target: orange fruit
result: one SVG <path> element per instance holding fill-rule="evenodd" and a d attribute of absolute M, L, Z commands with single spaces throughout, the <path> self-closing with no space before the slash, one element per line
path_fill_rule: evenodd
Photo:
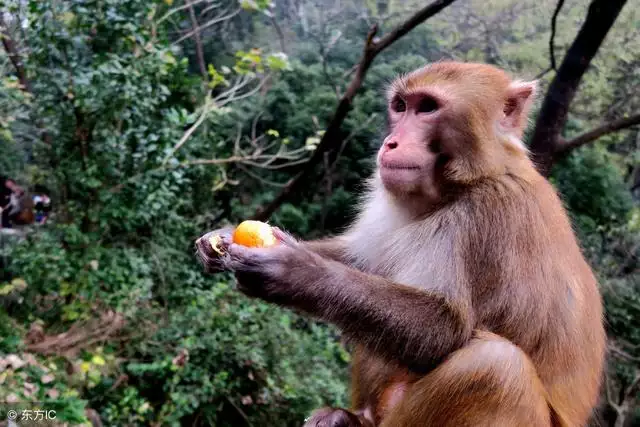
<path fill-rule="evenodd" d="M 271 228 L 268 224 L 258 221 L 247 220 L 239 224 L 235 230 L 233 236 L 233 241 L 234 243 L 249 247 L 268 247 L 276 244 L 277 240 L 273 234 Z"/>

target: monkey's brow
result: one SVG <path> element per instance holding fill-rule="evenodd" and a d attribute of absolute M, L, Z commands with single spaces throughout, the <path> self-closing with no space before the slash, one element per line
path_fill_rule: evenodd
<path fill-rule="evenodd" d="M 411 96 L 415 96 L 420 95 L 425 96 L 434 96 L 433 92 L 424 87 L 412 88 L 408 88 L 390 88 L 388 95 L 388 100 L 391 101 L 395 100 L 397 97 L 405 99 Z"/>
<path fill-rule="evenodd" d="M 403 97 L 408 90 L 406 79 L 402 77 L 399 77 L 391 83 L 388 88 L 387 93 L 387 98 L 390 100 L 394 99 L 397 96 Z"/>

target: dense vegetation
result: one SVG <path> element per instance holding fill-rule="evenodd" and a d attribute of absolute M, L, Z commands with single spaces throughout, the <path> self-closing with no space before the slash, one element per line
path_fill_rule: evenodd
<path fill-rule="evenodd" d="M 379 22 L 381 34 L 405 20 L 422 2 L 287 0 L 272 3 L 262 0 L 146 0 L 17 0 L 2 2 L 4 46 L 0 86 L 0 170 L 27 188 L 45 184 L 54 202 L 54 214 L 46 226 L 25 228 L 20 236 L 0 235 L 0 401 L 35 402 L 58 411 L 58 419 L 76 425 L 98 413 L 104 425 L 299 425 L 311 409 L 326 404 L 347 404 L 348 355 L 335 330 L 235 293 L 231 276 L 205 276 L 193 255 L 193 240 L 205 231 L 249 217 L 272 198 L 315 149 L 358 60 L 370 25 Z M 549 67 L 550 24 L 556 1 L 468 0 L 457 2 L 405 36 L 377 57 L 341 129 L 343 141 L 339 151 L 327 154 L 312 180 L 278 209 L 270 221 L 308 239 L 338 231 L 348 221 L 384 125 L 382 94 L 386 83 L 396 75 L 431 61 L 449 57 L 497 64 L 524 78 L 532 78 Z M 587 256 L 598 273 L 605 298 L 611 353 L 602 408 L 603 421 L 632 421 L 640 389 L 640 132 L 633 128 L 609 134 L 557 160 L 551 177 L 570 211 Z M 608 122 L 640 111 L 640 14 L 628 4 L 617 20 L 582 81 L 563 134 L 567 139 Z M 585 17 L 589 1 L 567 1 L 557 19 L 555 54 L 559 62 Z M 552 69 L 541 77 L 542 93 L 553 75 Z"/>

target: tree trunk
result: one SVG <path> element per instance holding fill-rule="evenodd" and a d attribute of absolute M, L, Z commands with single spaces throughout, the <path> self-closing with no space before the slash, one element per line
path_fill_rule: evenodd
<path fill-rule="evenodd" d="M 579 32 L 566 54 L 547 92 L 537 119 L 530 145 L 531 150 L 541 173 L 548 175 L 552 166 L 554 153 L 560 140 L 561 134 L 567 119 L 569 107 L 574 97 L 581 80 L 608 32 L 614 23 L 627 0 L 593 0 L 590 4 L 586 19 Z"/>

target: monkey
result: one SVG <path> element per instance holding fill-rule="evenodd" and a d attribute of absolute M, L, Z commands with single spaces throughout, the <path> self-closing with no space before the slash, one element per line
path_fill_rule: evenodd
<path fill-rule="evenodd" d="M 336 325 L 354 345 L 350 409 L 327 407 L 313 412 L 304 427 L 337 426 L 356 427 L 585 426 L 597 402 L 603 370 L 606 339 L 604 330 L 602 300 L 593 271 L 583 255 L 560 197 L 549 181 L 539 173 L 522 139 L 537 88 L 537 82 L 515 80 L 504 70 L 486 64 L 439 61 L 398 77 L 387 89 L 388 130 L 375 158 L 375 168 L 355 220 L 342 234 L 306 243 L 275 227 L 278 244 L 268 248 L 248 248 L 232 243 L 230 228 L 209 232 L 196 241 L 197 253 L 207 272 L 233 271 L 239 291 Z M 219 257 L 207 243 L 212 234 L 221 235 L 225 254 Z"/>

